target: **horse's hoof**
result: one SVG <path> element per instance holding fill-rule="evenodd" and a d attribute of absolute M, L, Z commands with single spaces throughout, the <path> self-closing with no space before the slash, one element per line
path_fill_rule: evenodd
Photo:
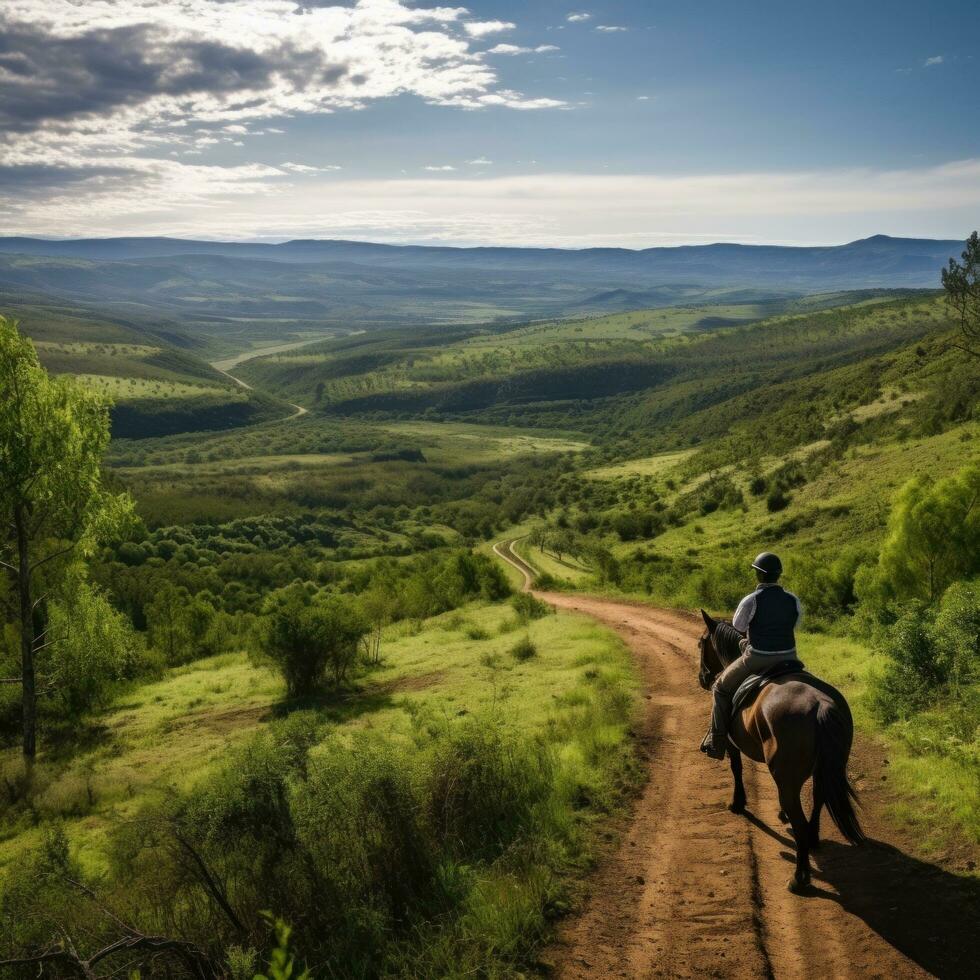
<path fill-rule="evenodd" d="M 798 895 L 806 894 L 810 888 L 810 882 L 808 881 L 800 883 L 795 876 L 789 880 L 787 888 L 788 887 L 789 892 Z"/>
<path fill-rule="evenodd" d="M 778 814 L 778 819 L 783 823 L 789 822 L 789 818 L 783 810 L 780 810 Z"/>
<path fill-rule="evenodd" d="M 746 801 L 734 800 L 729 806 L 728 808 L 731 813 L 740 815 L 744 813 L 746 808 Z"/>

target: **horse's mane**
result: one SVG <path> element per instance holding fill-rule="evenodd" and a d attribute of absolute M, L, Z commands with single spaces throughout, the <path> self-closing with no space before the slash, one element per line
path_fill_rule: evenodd
<path fill-rule="evenodd" d="M 730 663 L 740 655 L 740 644 L 744 636 L 727 621 L 719 621 L 716 626 L 714 637 L 716 651 L 728 658 L 725 663 Z"/>

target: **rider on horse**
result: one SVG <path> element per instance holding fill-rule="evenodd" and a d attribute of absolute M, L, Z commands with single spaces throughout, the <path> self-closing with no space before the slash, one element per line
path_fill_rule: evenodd
<path fill-rule="evenodd" d="M 725 758 L 731 714 L 731 699 L 738 688 L 750 675 L 762 673 L 779 663 L 797 659 L 794 630 L 801 620 L 802 608 L 798 598 L 777 583 L 782 571 L 782 563 L 774 553 L 762 552 L 752 564 L 759 584 L 755 590 L 740 601 L 731 625 L 746 637 L 741 642 L 741 656 L 730 664 L 717 678 L 712 688 L 713 700 L 711 727 L 701 746 L 701 750 L 713 758 Z"/>

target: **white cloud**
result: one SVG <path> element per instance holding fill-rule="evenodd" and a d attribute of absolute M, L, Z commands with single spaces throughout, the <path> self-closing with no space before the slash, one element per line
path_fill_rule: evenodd
<path fill-rule="evenodd" d="M 636 97 L 637 102 L 638 101 L 648 101 L 650 100 L 650 96 L 646 95 L 640 95 Z"/>
<path fill-rule="evenodd" d="M 571 23 L 578 23 L 587 21 L 591 19 L 592 15 L 587 12 L 581 12 L 577 13 L 572 13 L 567 16 L 566 20 Z"/>
<path fill-rule="evenodd" d="M 297 182 L 281 167 L 260 166 L 225 168 L 137 157 L 121 163 L 145 171 L 137 184 L 125 173 L 108 172 L 36 197 L 27 183 L 20 192 L 0 196 L 0 220 L 7 234 L 70 235 L 156 234 L 237 238 L 268 237 L 348 237 L 398 242 L 631 247 L 727 240 L 797 243 L 837 243 L 875 233 L 963 239 L 969 230 L 963 216 L 980 211 L 980 158 L 908 170 L 846 170 L 679 175 L 541 174 L 483 178 L 446 174 L 387 180 L 308 176 Z"/>
<path fill-rule="evenodd" d="M 490 34 L 503 32 L 513 30 L 516 26 L 514 23 L 505 21 L 495 20 L 490 21 L 476 22 L 468 22 L 464 24 L 464 28 L 467 34 L 475 38 L 481 38 Z"/>
<path fill-rule="evenodd" d="M 221 139 L 258 135 L 253 122 L 360 109 L 374 101 L 409 94 L 431 104 L 473 110 L 489 106 L 523 110 L 566 108 L 564 101 L 501 87 L 494 69 L 472 45 L 471 37 L 513 26 L 506 21 L 464 23 L 466 37 L 458 33 L 466 8 L 409 6 L 405 0 L 359 0 L 350 7 L 338 3 L 297 8 L 295 0 L 43 0 L 4 0 L 0 21 L 0 48 L 18 59 L 19 71 L 0 70 L 0 167 L 128 168 L 134 176 L 147 171 L 128 162 L 135 156 L 200 150 Z M 282 127 L 265 126 L 264 132 L 282 134 Z M 125 65 L 126 85 L 118 79 Z"/>
<path fill-rule="evenodd" d="M 312 174 L 341 171 L 342 167 L 338 165 L 313 166 L 287 161 L 279 165 L 280 169 L 284 170 L 290 173 L 301 174 Z"/>
<path fill-rule="evenodd" d="M 466 161 L 469 165 L 478 166 L 488 166 L 493 164 L 493 161 L 484 157 L 480 157 Z"/>
<path fill-rule="evenodd" d="M 609 25 L 596 25 L 595 30 L 599 32 L 610 33 L 624 32 L 628 31 L 628 28 L 623 26 Z"/>
<path fill-rule="evenodd" d="M 430 172 L 451 172 L 456 170 L 456 167 L 452 165 L 426 165 L 423 169 Z"/>
<path fill-rule="evenodd" d="M 944 55 L 938 55 L 927 58 L 924 63 L 923 67 L 930 67 L 939 65 L 944 63 Z"/>
<path fill-rule="evenodd" d="M 533 48 L 504 43 L 500 43 L 487 50 L 487 54 L 503 55 L 512 56 L 539 53 L 551 53 L 560 50 L 556 45 L 540 45 Z"/>

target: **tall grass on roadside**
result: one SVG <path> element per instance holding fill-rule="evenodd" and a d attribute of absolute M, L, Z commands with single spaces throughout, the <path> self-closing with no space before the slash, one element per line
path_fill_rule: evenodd
<path fill-rule="evenodd" d="M 318 977 L 512 975 L 547 933 L 549 919 L 567 905 L 568 872 L 588 862 L 591 819 L 614 804 L 635 779 L 624 737 L 634 708 L 620 673 L 599 667 L 585 672 L 584 680 L 567 693 L 543 733 L 523 733 L 494 714 L 448 720 L 442 714 L 419 712 L 408 740 L 393 740 L 377 732 L 330 736 L 313 712 L 298 712 L 259 735 L 197 789 L 146 807 L 113 838 L 108 872 L 88 882 L 61 838 L 11 872 L 0 896 L 4 953 L 42 949 L 61 928 L 70 933 L 83 954 L 117 939 L 119 924 L 104 909 L 152 934 L 178 937 L 201 949 L 223 972 L 268 960 L 271 940 L 267 912 L 291 926 L 290 951 Z M 147 978 L 166 968 L 161 962 L 143 970 Z M 99 900 L 79 898 L 80 885 Z"/>

